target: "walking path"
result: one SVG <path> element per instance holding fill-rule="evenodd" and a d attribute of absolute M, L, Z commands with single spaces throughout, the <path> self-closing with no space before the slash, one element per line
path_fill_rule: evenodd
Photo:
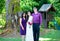
<path fill-rule="evenodd" d="M 17 34 L 14 30 L 13 32 L 3 37 L 11 37 L 15 38 L 20 37 L 20 35 L 17 31 Z"/>

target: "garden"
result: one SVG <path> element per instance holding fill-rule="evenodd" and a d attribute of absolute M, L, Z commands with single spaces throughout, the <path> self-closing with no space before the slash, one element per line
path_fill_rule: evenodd
<path fill-rule="evenodd" d="M 42 25 L 40 27 L 40 36 L 39 41 L 60 41 L 60 35 L 59 37 L 60 33 L 60 0 L 55 1 L 57 0 L 1 0 L 3 1 L 0 0 L 0 41 L 21 41 L 21 38 L 19 32 L 19 18 L 21 14 L 19 13 L 24 12 L 31 11 L 33 14 L 33 7 L 37 7 L 38 8 L 38 12 L 39 10 L 42 6 L 44 4 L 52 4 L 55 10 L 55 12 L 50 11 L 49 14 L 53 14 L 53 19 L 49 21 L 47 28 L 46 29 L 44 23 L 42 23 Z M 16 21 L 12 22 L 12 18 L 14 21 L 16 19 L 17 20 L 17 24 Z M 14 18 L 15 14 L 17 17 L 17 18 Z M 47 14 L 48 14 L 48 13 L 47 12 Z M 51 18 L 52 18 L 52 17 L 51 16 Z"/>

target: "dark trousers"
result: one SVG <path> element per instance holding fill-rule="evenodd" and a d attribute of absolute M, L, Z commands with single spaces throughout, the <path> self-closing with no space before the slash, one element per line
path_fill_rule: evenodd
<path fill-rule="evenodd" d="M 40 27 L 39 28 L 40 24 L 38 23 L 33 23 L 33 31 L 34 41 L 39 41 L 39 39 Z"/>

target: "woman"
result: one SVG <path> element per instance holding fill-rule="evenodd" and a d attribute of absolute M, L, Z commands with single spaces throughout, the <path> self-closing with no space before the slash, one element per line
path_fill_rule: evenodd
<path fill-rule="evenodd" d="M 33 41 L 33 34 L 32 23 L 33 17 L 32 17 L 30 12 L 28 12 L 28 19 L 27 24 L 26 35 L 26 41 Z"/>
<path fill-rule="evenodd" d="M 26 31 L 26 15 L 27 14 L 23 13 L 21 18 L 20 19 L 20 32 L 22 39 L 22 41 L 26 40 L 25 39 Z"/>

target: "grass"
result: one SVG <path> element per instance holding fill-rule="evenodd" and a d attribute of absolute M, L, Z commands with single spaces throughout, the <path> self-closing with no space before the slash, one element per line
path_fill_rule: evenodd
<path fill-rule="evenodd" d="M 0 29 L 0 33 L 2 33 L 4 31 Z"/>
<path fill-rule="evenodd" d="M 60 41 L 60 30 L 55 30 L 51 31 L 40 37 L 43 38 L 47 38 L 51 40 L 44 40 L 47 41 Z"/>
<path fill-rule="evenodd" d="M 51 30 L 51 31 L 40 37 L 40 41 L 60 41 L 60 30 Z M 21 41 L 21 38 L 5 38 L 1 37 L 0 40 L 1 41 Z"/>
<path fill-rule="evenodd" d="M 0 41 L 21 41 L 21 39 L 19 38 L 0 38 Z"/>

